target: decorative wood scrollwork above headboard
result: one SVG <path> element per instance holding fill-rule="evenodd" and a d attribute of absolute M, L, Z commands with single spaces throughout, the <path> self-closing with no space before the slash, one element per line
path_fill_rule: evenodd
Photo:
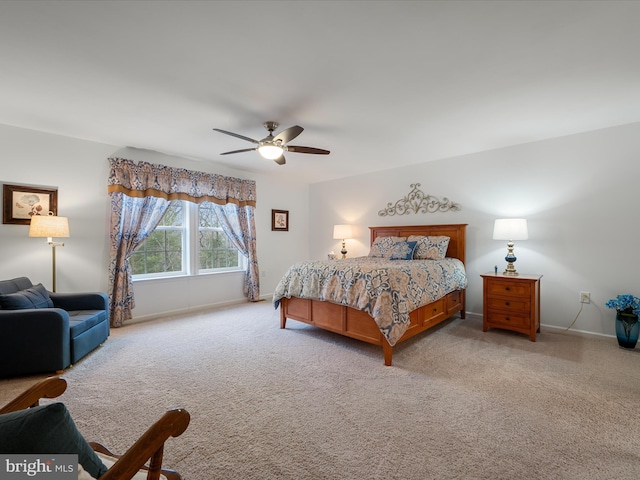
<path fill-rule="evenodd" d="M 436 197 L 426 194 L 419 189 L 420 183 L 409 185 L 413 189 L 405 197 L 395 202 L 389 202 L 385 209 L 379 211 L 378 216 L 384 216 L 405 215 L 409 214 L 428 213 L 452 211 L 457 211 L 461 210 L 461 205 L 451 201 L 445 197 L 441 200 Z"/>

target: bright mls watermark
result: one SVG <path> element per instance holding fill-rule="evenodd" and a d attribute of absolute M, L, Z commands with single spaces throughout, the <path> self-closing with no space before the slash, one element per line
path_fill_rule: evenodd
<path fill-rule="evenodd" d="M 28 454 L 23 455 L 19 454 L 0 454 L 0 480 L 38 479 L 57 480 L 77 480 L 78 472 L 78 455 L 74 454 L 66 454 L 62 455 L 50 454 Z"/>

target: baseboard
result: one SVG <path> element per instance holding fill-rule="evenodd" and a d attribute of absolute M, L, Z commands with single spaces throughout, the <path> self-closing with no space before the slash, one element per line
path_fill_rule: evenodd
<path fill-rule="evenodd" d="M 605 334 L 593 332 L 574 329 L 568 329 L 565 327 L 560 327 L 552 325 L 541 324 L 541 328 L 548 330 L 550 330 L 554 333 L 563 333 L 578 336 L 587 337 L 612 338 L 616 338 L 616 336 L 614 335 Z"/>
<path fill-rule="evenodd" d="M 612 335 L 580 330 L 574 329 L 568 329 L 568 331 L 566 327 L 563 327 L 541 323 L 541 331 L 546 331 L 557 334 L 561 333 L 578 336 L 587 337 L 612 338 L 616 338 L 615 335 Z M 465 316 L 483 321 L 483 314 L 469 312 L 467 311 Z"/>
<path fill-rule="evenodd" d="M 245 297 L 244 299 L 239 299 L 196 306 L 145 315 L 139 316 L 135 316 L 131 319 L 126 321 L 126 325 L 136 324 L 148 321 L 187 314 L 219 309 L 234 305 L 244 304 L 248 301 Z M 260 301 L 271 301 L 273 294 L 268 294 L 260 295 Z"/>

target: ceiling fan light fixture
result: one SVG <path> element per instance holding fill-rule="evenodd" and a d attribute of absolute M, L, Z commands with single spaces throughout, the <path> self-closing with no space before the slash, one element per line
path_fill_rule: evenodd
<path fill-rule="evenodd" d="M 284 153 L 289 152 L 309 154 L 329 155 L 330 151 L 322 149 L 297 145 L 288 145 L 289 142 L 297 137 L 304 130 L 300 125 L 295 125 L 286 129 L 274 136 L 273 132 L 278 126 L 277 122 L 270 121 L 264 123 L 264 127 L 269 131 L 268 135 L 260 140 L 255 139 L 221 129 L 215 128 L 212 130 L 250 142 L 258 146 L 256 147 L 230 151 L 221 153 L 221 155 L 236 154 L 251 151 L 257 151 L 263 158 L 274 161 L 279 165 L 285 165 Z"/>
<path fill-rule="evenodd" d="M 272 144 L 263 144 L 258 147 L 258 151 L 262 157 L 266 159 L 273 160 L 278 158 L 282 156 L 284 152 L 284 148 L 280 146 Z"/>

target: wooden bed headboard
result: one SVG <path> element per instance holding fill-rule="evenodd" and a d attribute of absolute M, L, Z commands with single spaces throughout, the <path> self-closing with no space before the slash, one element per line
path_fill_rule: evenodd
<path fill-rule="evenodd" d="M 450 240 L 446 256 L 460 259 L 463 263 L 465 262 L 466 228 L 467 224 L 451 224 L 447 225 L 424 225 L 402 226 L 389 226 L 369 227 L 371 232 L 371 245 L 378 236 L 394 236 L 407 237 L 411 235 L 438 236 L 449 236 Z"/>

